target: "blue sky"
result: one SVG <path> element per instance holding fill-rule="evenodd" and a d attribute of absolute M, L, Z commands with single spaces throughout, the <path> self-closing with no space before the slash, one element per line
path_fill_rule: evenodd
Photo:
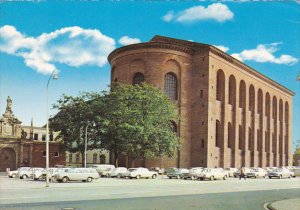
<path fill-rule="evenodd" d="M 45 88 L 50 72 L 54 70 L 59 70 L 59 80 L 51 81 L 49 95 L 51 105 L 64 93 L 74 95 L 86 91 L 100 91 L 107 87 L 110 81 L 110 68 L 106 58 L 110 51 L 127 44 L 148 41 L 156 34 L 215 45 L 220 47 L 229 54 L 233 55 L 258 71 L 274 80 L 296 93 L 293 102 L 293 140 L 300 140 L 300 82 L 296 82 L 296 77 L 300 72 L 300 4 L 296 2 L 235 2 L 225 1 L 220 3 L 191 1 L 187 2 L 162 2 L 158 1 L 146 2 L 75 2 L 51 1 L 47 2 L 0 2 L 0 110 L 2 114 L 5 110 L 7 96 L 10 95 L 13 101 L 13 110 L 15 114 L 25 125 L 29 125 L 32 116 L 37 127 L 45 124 Z"/>

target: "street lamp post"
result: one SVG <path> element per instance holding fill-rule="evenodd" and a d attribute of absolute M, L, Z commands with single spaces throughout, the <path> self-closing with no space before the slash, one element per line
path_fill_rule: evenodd
<path fill-rule="evenodd" d="M 48 80 L 46 88 L 46 187 L 49 187 L 49 121 L 48 104 L 48 90 L 49 84 L 51 79 L 55 79 L 56 81 L 58 79 L 57 72 L 54 70 Z"/>
<path fill-rule="evenodd" d="M 88 122 L 85 129 L 85 160 L 84 165 L 86 169 L 87 161 L 87 131 L 90 124 L 90 122 Z M 93 127 L 95 127 L 95 121 L 93 124 Z"/>

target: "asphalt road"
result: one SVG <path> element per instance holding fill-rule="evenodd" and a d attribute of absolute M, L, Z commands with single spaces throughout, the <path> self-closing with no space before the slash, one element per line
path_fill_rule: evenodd
<path fill-rule="evenodd" d="M 79 182 L 67 183 L 52 183 L 49 188 L 45 188 L 45 183 L 29 180 L 9 179 L 0 175 L 0 209 L 61 209 L 65 207 L 71 207 L 77 209 L 141 209 L 145 210 L 160 209 L 226 209 L 230 210 L 241 209 L 248 209 L 250 210 L 263 209 L 264 203 L 287 198 L 300 198 L 300 178 L 290 179 L 252 179 L 242 180 L 236 179 L 209 181 L 173 180 L 166 179 L 132 180 L 108 179 L 104 178 L 96 180 L 92 183 L 83 183 Z"/>

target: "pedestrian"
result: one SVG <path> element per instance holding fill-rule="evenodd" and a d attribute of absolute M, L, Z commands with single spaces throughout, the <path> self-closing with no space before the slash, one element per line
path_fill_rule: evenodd
<path fill-rule="evenodd" d="M 242 167 L 240 171 L 240 178 L 239 179 L 243 178 L 246 179 L 246 173 L 245 175 L 246 172 L 244 167 Z"/>

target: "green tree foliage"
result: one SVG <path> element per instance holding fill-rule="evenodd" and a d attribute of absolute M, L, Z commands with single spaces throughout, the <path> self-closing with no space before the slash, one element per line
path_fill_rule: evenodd
<path fill-rule="evenodd" d="M 103 91 L 101 95 L 94 93 L 84 93 L 76 97 L 63 95 L 54 106 L 60 112 L 50 120 L 50 128 L 55 131 L 59 131 L 58 138 L 63 139 L 67 151 L 72 152 L 80 152 L 84 160 L 84 151 L 85 129 L 88 124 L 96 123 L 96 127 L 89 126 L 88 135 L 88 150 L 99 148 L 106 149 L 113 153 L 116 161 L 115 164 L 118 165 L 118 158 L 120 154 L 128 155 L 131 159 L 142 158 L 158 158 L 164 155 L 171 157 L 175 155 L 179 145 L 179 139 L 176 132 L 173 132 L 171 128 L 174 123 L 178 121 L 178 115 L 176 107 L 160 90 L 150 85 L 145 84 L 137 85 L 118 84 L 111 85 L 111 91 Z"/>
<path fill-rule="evenodd" d="M 178 116 L 176 107 L 160 90 L 150 85 L 145 84 L 131 86 L 133 85 L 121 84 L 117 83 L 112 86 L 110 92 L 104 92 L 103 95 L 104 112 L 102 117 L 104 118 L 102 143 L 103 147 L 115 153 L 116 165 L 118 165 L 118 157 L 122 152 L 134 159 L 139 157 L 142 158 L 157 158 L 166 155 L 170 157 L 174 156 L 179 146 L 179 139 L 176 133 L 171 130 L 171 126 L 178 121 Z"/>
<path fill-rule="evenodd" d="M 58 113 L 54 117 L 49 120 L 50 124 L 50 129 L 54 131 L 59 132 L 58 139 L 62 139 L 64 143 L 66 150 L 70 152 L 80 152 L 82 157 L 82 166 L 84 162 L 85 140 L 85 132 L 88 124 L 88 146 L 88 150 L 96 149 L 97 148 L 101 148 L 100 139 L 99 140 L 100 135 L 96 132 L 101 129 L 92 126 L 93 122 L 98 121 L 101 121 L 96 117 L 101 115 L 99 107 L 95 108 L 95 102 L 99 106 L 101 99 L 100 95 L 96 93 L 83 93 L 76 97 L 71 96 L 63 95 L 53 107 L 53 108 L 58 109 Z"/>

